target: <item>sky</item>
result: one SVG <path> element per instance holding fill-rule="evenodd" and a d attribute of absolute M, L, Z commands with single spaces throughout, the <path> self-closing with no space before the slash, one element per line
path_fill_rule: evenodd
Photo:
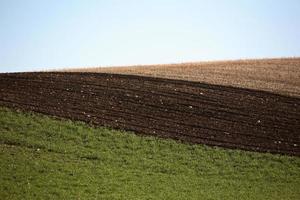
<path fill-rule="evenodd" d="M 300 56 L 300 0 L 181 0 L 51 0 L 0 0 L 0 72 L 12 72 L 81 67 L 112 66 L 186 62 L 253 58 L 296 57 Z"/>

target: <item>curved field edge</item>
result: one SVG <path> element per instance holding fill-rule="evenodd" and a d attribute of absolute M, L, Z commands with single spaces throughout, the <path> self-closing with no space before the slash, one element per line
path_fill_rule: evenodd
<path fill-rule="evenodd" d="M 237 60 L 229 61 L 221 61 L 199 62 L 172 64 L 144 65 L 136 66 L 112 67 L 91 67 L 68 69 L 62 71 L 77 72 L 90 72 L 107 73 L 126 74 L 174 79 L 193 81 L 211 84 L 230 86 L 252 89 L 272 92 L 285 95 L 300 97 L 300 58 L 294 58 L 264 59 Z"/>
<path fill-rule="evenodd" d="M 202 145 L 189 145 L 166 139 L 161 139 L 148 136 L 141 137 L 131 133 L 113 130 L 102 127 L 94 128 L 82 122 L 73 122 L 69 120 L 60 120 L 37 114 L 18 112 L 4 108 L 0 108 L 0 194 L 2 199 L 29 199 L 46 198 L 57 199 L 68 198 L 89 199 L 93 198 L 100 199 L 300 199 L 300 158 L 287 156 L 243 151 L 209 147 Z"/>

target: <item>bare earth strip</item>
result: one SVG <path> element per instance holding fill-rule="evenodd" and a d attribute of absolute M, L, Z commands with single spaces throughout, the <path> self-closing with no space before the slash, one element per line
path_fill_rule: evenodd
<path fill-rule="evenodd" d="M 280 94 L 295 96 L 300 97 L 300 58 L 286 58 L 284 59 L 272 59 L 250 60 L 226 61 L 208 62 L 190 63 L 163 65 L 133 66 L 134 67 L 106 67 L 84 68 L 73 69 L 64 71 L 83 72 L 99 72 L 106 73 L 129 74 L 155 77 L 168 78 L 202 82 L 211 84 L 231 86 L 274 92 Z"/>
<path fill-rule="evenodd" d="M 286 154 L 300 156 L 300 98 L 280 95 L 254 90 L 207 84 L 196 82 L 129 75 L 106 74 L 100 73 L 18 73 L 14 74 L 0 74 L 0 106 L 15 108 L 43 113 L 50 115 L 88 122 L 97 125 L 103 125 L 115 128 L 134 131 L 138 134 L 143 134 L 175 139 L 191 143 L 199 143 L 203 144 L 256 151 Z"/>

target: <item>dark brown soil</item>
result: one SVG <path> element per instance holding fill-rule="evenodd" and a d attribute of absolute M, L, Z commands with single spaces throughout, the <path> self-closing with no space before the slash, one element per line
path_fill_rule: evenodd
<path fill-rule="evenodd" d="M 286 154 L 300 156 L 300 99 L 296 97 L 289 97 L 260 91 L 185 81 L 127 75 L 92 73 L 28 73 L 0 74 L 0 105 L 12 108 L 17 108 L 75 120 L 80 120 L 97 125 L 103 125 L 120 129 L 131 130 L 138 134 L 143 134 L 175 139 L 191 143 L 196 143 L 255 151 Z"/>

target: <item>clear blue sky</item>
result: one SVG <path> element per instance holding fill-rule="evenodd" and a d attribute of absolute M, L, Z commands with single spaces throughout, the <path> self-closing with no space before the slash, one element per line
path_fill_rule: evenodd
<path fill-rule="evenodd" d="M 75 67 L 144 64 L 186 62 L 193 61 L 248 58 L 300 56 L 300 0 L 168 0 L 31 0 L 0 0 L 0 72 L 17 71 L 27 71 L 68 67 Z"/>

